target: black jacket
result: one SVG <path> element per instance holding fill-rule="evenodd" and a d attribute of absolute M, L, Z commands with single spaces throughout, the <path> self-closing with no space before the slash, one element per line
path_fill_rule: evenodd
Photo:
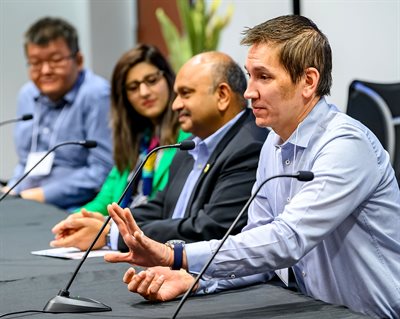
<path fill-rule="evenodd" d="M 268 133 L 268 129 L 256 127 L 255 118 L 251 110 L 247 108 L 245 112 L 223 137 L 208 160 L 209 168 L 203 171 L 198 180 L 190 197 L 184 218 L 180 219 L 171 219 L 174 209 L 186 180 L 193 166 L 194 161 L 191 155 L 186 151 L 178 151 L 174 158 L 170 167 L 169 180 L 164 190 L 160 192 L 146 204 L 136 207 L 132 212 L 136 221 L 146 236 L 161 242 L 165 242 L 171 239 L 180 239 L 189 242 L 222 238 L 225 233 L 250 196 L 252 187 L 255 181 L 259 155 L 260 151 Z M 247 214 L 241 219 L 233 233 L 238 233 L 247 222 Z M 126 252 L 126 246 L 120 236 L 119 241 L 119 249 Z"/>

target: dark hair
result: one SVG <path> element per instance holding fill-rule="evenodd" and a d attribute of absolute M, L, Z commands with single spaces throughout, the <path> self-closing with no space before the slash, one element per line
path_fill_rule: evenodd
<path fill-rule="evenodd" d="M 26 52 L 27 45 L 30 43 L 42 46 L 46 45 L 50 42 L 60 38 L 65 40 L 66 43 L 72 54 L 75 55 L 79 50 L 78 35 L 76 30 L 71 24 L 64 20 L 59 18 L 45 17 L 35 22 L 26 32 L 25 35 L 25 44 L 24 42 L 25 52 Z"/>
<path fill-rule="evenodd" d="M 113 135 L 114 161 L 120 172 L 127 168 L 132 169 L 137 160 L 139 151 L 139 142 L 143 133 L 148 127 L 159 132 L 160 141 L 160 145 L 175 144 L 179 131 L 178 113 L 172 111 L 172 103 L 175 97 L 173 90 L 173 86 L 175 79 L 175 74 L 170 65 L 158 49 L 154 46 L 142 44 L 138 44 L 136 47 L 124 53 L 115 65 L 112 76 L 111 91 L 111 99 L 112 103 L 111 112 L 111 124 Z M 125 87 L 125 83 L 127 75 L 130 69 L 141 62 L 145 62 L 153 65 L 163 72 L 163 76 L 167 82 L 169 93 L 169 98 L 167 107 L 161 116 L 160 122 L 158 127 L 154 127 L 150 119 L 146 118 L 135 111 L 128 99 Z"/>
<path fill-rule="evenodd" d="M 320 80 L 317 87 L 317 96 L 329 95 L 332 82 L 332 54 L 328 39 L 311 20 L 305 17 L 296 15 L 286 15 L 269 20 L 254 27 L 246 30 L 242 33 L 245 35 L 241 42 L 242 45 L 250 45 L 262 43 L 273 45 L 277 45 L 279 49 L 279 58 L 281 63 L 290 75 L 293 82 L 296 83 L 304 74 L 305 69 L 309 67 L 314 67 L 320 72 Z"/>
<path fill-rule="evenodd" d="M 236 97 L 243 108 L 247 106 L 247 101 L 244 97 L 244 93 L 247 87 L 247 82 L 245 74 L 241 68 L 236 62 L 229 58 L 215 63 L 211 69 L 213 74 L 213 90 L 215 90 L 220 83 L 225 82 L 228 84 L 236 96 Z"/>

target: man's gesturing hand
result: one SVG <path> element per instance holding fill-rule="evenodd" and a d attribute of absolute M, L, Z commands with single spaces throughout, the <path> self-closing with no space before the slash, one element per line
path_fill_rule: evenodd
<path fill-rule="evenodd" d="M 126 272 L 123 278 L 124 283 L 126 283 L 129 291 L 139 294 L 146 299 L 154 301 L 165 301 L 174 299 L 186 292 L 193 283 L 194 279 L 189 273 L 182 269 L 178 271 L 171 270 L 167 267 L 153 267 L 136 274 L 136 273 L 134 268 L 129 268 Z"/>
<path fill-rule="evenodd" d="M 116 224 L 123 239 L 129 249 L 129 253 L 114 253 L 106 254 L 104 258 L 109 262 L 127 262 L 134 265 L 138 265 L 143 267 L 160 266 L 171 266 L 173 262 L 173 254 L 172 249 L 165 245 L 146 237 L 137 225 L 129 209 L 128 208 L 122 209 L 118 204 L 114 203 L 107 207 L 109 213 L 113 220 Z"/>

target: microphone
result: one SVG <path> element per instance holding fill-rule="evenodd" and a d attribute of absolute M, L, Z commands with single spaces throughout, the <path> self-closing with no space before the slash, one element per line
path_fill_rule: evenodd
<path fill-rule="evenodd" d="M 208 268 L 211 263 L 230 234 L 237 224 L 242 216 L 256 196 L 264 184 L 273 179 L 278 178 L 284 177 L 295 178 L 300 181 L 304 182 L 313 180 L 314 176 L 313 172 L 309 171 L 299 171 L 294 174 L 287 174 L 275 175 L 268 178 L 262 182 L 249 199 L 241 210 L 224 236 L 221 240 L 217 248 L 204 266 L 196 277 L 194 282 L 181 299 L 174 314 L 173 313 L 172 319 L 175 319 L 183 305 L 195 286 Z"/>
<path fill-rule="evenodd" d="M 26 114 L 22 115 L 22 117 L 14 119 L 7 120 L 2 122 L 0 122 L 0 126 L 5 125 L 3 124 L 13 123 L 11 122 L 25 121 L 33 119 L 33 115 L 31 114 Z"/>
<path fill-rule="evenodd" d="M 24 179 L 30 172 L 34 169 L 51 153 L 58 148 L 65 145 L 78 145 L 82 146 L 86 148 L 93 148 L 97 146 L 97 142 L 92 140 L 83 140 L 81 141 L 68 141 L 60 143 L 51 148 L 42 158 L 21 177 L 17 180 L 17 182 L 4 193 L 0 198 L 0 202 Z"/>
<path fill-rule="evenodd" d="M 111 216 L 108 216 L 95 238 L 83 256 L 80 262 L 77 266 L 71 278 L 65 288 L 59 291 L 58 295 L 48 301 L 43 310 L 47 312 L 58 313 L 77 313 L 98 312 L 111 311 L 112 309 L 108 306 L 92 299 L 80 297 L 79 296 L 75 297 L 70 296 L 69 288 L 89 254 L 111 219 Z M 185 140 L 180 143 L 176 144 L 160 146 L 155 148 L 149 152 L 140 164 L 127 185 L 123 193 L 118 200 L 119 205 L 123 199 L 144 165 L 148 159 L 153 153 L 166 148 L 178 148 L 181 150 L 190 150 L 195 147 L 195 143 L 191 140 Z"/>

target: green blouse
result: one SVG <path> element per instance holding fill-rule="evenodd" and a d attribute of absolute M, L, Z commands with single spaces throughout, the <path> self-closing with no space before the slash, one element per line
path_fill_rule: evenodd
<path fill-rule="evenodd" d="M 92 212 L 98 212 L 104 215 L 108 215 L 107 209 L 107 205 L 119 200 L 127 184 L 130 171 L 127 169 L 121 172 L 114 166 L 107 177 L 100 191 L 94 199 L 75 211 L 78 212 L 83 208 Z M 150 197 L 151 199 L 157 191 L 161 191 L 165 186 L 168 180 L 169 174 L 169 167 L 177 150 L 175 147 L 170 149 L 164 149 L 162 155 L 162 160 L 158 160 L 158 165 L 154 173 L 152 188 L 152 193 Z M 180 130 L 178 138 L 178 143 L 191 135 Z"/>

